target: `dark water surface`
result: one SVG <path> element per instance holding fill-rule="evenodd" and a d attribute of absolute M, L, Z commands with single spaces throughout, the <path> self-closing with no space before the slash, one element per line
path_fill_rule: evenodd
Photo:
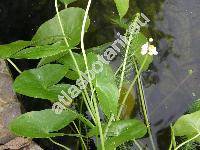
<path fill-rule="evenodd" d="M 130 0 L 130 9 L 127 17 L 130 17 L 138 11 L 145 13 L 151 21 L 149 25 L 150 32 L 148 33 L 149 37 L 153 37 L 159 51 L 159 55 L 155 57 L 149 71 L 144 74 L 143 77 L 146 100 L 153 133 L 155 141 L 159 144 L 157 149 L 166 150 L 170 139 L 168 130 L 162 130 L 168 127 L 171 122 L 174 121 L 187 111 L 188 106 L 192 103 L 193 100 L 200 98 L 200 29 L 200 0 Z M 54 4 L 53 0 L 14 0 L 8 0 L 4 1 L 0 1 L 0 43 L 8 43 L 17 40 L 30 40 L 40 24 L 52 17 L 55 13 Z M 91 20 L 91 25 L 90 30 L 86 37 L 86 46 L 89 47 L 105 43 L 106 42 L 114 40 L 114 30 L 118 30 L 117 26 L 111 24 L 109 19 L 116 15 L 116 10 L 112 0 L 93 0 L 93 3 L 90 14 Z M 17 64 L 21 69 L 32 68 L 36 65 L 34 61 L 29 63 L 24 63 L 24 61 L 16 61 Z M 25 106 L 27 106 L 26 110 L 30 110 L 38 106 L 38 101 L 29 100 L 32 102 L 23 102 Z M 48 146 L 49 143 L 42 145 L 48 149 L 59 149 L 56 147 Z M 86 5 L 85 0 L 78 2 L 74 5 Z M 27 107 L 31 105 L 33 108 Z"/>

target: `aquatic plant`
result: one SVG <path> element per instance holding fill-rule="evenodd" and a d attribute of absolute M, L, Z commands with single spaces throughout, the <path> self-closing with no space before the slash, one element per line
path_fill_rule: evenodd
<path fill-rule="evenodd" d="M 140 76 L 142 72 L 147 70 L 153 59 L 153 54 L 157 54 L 154 47 L 142 33 L 135 34 L 135 30 L 140 30 L 139 24 L 143 23 L 139 20 L 141 17 L 145 18 L 143 14 L 138 13 L 134 19 L 129 21 L 125 27 L 132 26 L 125 32 L 126 45 L 123 53 L 124 57 L 122 64 L 115 74 L 110 65 L 104 63 L 101 71 L 93 77 L 89 72 L 94 62 L 98 60 L 98 51 L 104 50 L 109 46 L 106 44 L 85 50 L 84 39 L 84 34 L 89 29 L 90 21 L 88 14 L 92 0 L 88 1 L 86 10 L 76 7 L 68 7 L 69 4 L 76 0 L 61 0 L 65 5 L 65 9 L 59 11 L 57 0 L 55 0 L 56 16 L 41 25 L 33 37 L 31 41 L 18 41 L 0 46 L 0 57 L 9 61 L 20 74 L 15 80 L 13 86 L 14 90 L 18 93 L 27 96 L 51 101 L 53 104 L 55 101 L 54 109 L 57 113 L 49 109 L 28 112 L 18 117 L 10 123 L 10 130 L 18 136 L 33 138 L 47 138 L 65 149 L 69 148 L 56 142 L 52 138 L 59 136 L 74 136 L 80 138 L 82 148 L 87 149 L 87 145 L 85 141 L 89 138 L 96 137 L 96 147 L 103 150 L 106 149 L 112 150 L 128 141 L 134 141 L 138 148 L 142 149 L 137 139 L 142 138 L 148 131 L 153 149 L 155 149 L 150 126 L 144 97 L 144 93 Z M 145 122 L 137 119 L 128 119 L 124 120 L 121 114 L 127 99 L 131 91 L 136 84 L 138 86 Z M 40 59 L 37 68 L 22 71 L 13 63 L 11 59 Z M 127 66 L 130 62 L 136 73 L 134 79 L 132 80 L 125 95 L 121 101 L 119 101 L 122 89 L 126 79 L 125 77 Z M 129 0 L 115 0 L 116 5 L 119 13 L 120 20 L 122 20 L 128 10 L 129 4 Z M 85 85 L 82 73 L 85 71 L 88 79 L 88 85 L 80 91 L 80 95 L 77 94 L 77 87 L 70 84 L 79 78 L 79 84 Z M 59 130 L 69 125 L 71 122 L 74 126 L 77 133 L 73 134 L 64 133 Z M 83 101 L 91 117 L 91 120 L 84 116 L 83 107 Z M 63 91 L 70 91 L 76 96 L 71 98 Z M 74 103 L 78 103 L 78 110 L 71 107 Z M 86 125 L 86 131 L 81 128 L 82 124 Z M 71 82 L 62 81 L 66 78 Z M 147 52 L 141 53 L 142 48 Z M 80 52 L 78 46 L 80 43 L 81 50 Z"/>

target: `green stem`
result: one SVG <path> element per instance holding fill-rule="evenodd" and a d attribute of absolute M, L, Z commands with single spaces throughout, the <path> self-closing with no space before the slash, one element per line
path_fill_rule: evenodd
<path fill-rule="evenodd" d="M 50 141 L 55 144 L 67 150 L 69 150 L 71 149 L 57 142 L 50 138 L 49 139 Z"/>
<path fill-rule="evenodd" d="M 85 150 L 87 150 L 87 148 L 84 141 L 82 137 L 80 137 L 81 142 Z M 74 121 L 73 122 L 73 123 L 75 127 L 76 131 L 77 129 L 78 134 L 82 135 L 81 134 L 79 130 Z"/>
<path fill-rule="evenodd" d="M 82 115 L 79 115 L 79 120 L 80 120 L 85 124 L 89 126 L 91 128 L 95 127 L 94 126 L 91 122 Z"/>
<path fill-rule="evenodd" d="M 136 146 L 137 146 L 139 150 L 143 150 L 139 143 L 134 139 L 134 142 Z"/>
<path fill-rule="evenodd" d="M 137 79 L 140 75 L 142 71 L 142 69 L 143 69 L 145 64 L 147 60 L 147 56 L 148 58 L 147 54 L 146 56 L 140 68 L 140 69 L 134 78 L 130 86 L 129 87 L 128 91 L 127 91 L 125 96 L 119 109 L 118 115 L 117 116 L 117 120 L 119 120 L 123 107 L 125 104 L 127 98 L 132 89 L 132 88 L 134 85 Z"/>
<path fill-rule="evenodd" d="M 111 125 L 113 120 L 115 119 L 113 114 L 112 114 L 106 126 L 104 134 L 104 135 L 105 140 L 110 126 Z"/>
<path fill-rule="evenodd" d="M 145 120 L 145 124 L 146 122 L 148 132 L 150 139 L 153 150 L 155 150 L 155 147 L 153 139 L 151 132 L 150 124 L 149 122 L 147 110 L 146 106 L 147 106 L 145 102 L 144 89 L 143 91 L 142 83 L 140 75 L 137 80 L 138 80 L 138 84 L 140 96 L 141 100 L 142 108 Z M 135 60 L 133 60 L 134 66 L 137 74 L 140 74 L 138 70 L 137 64 L 136 64 Z"/>
<path fill-rule="evenodd" d="M 176 143 L 175 139 L 174 132 L 172 124 L 170 124 L 171 134 L 171 141 L 169 149 L 170 150 L 172 149 L 172 145 L 175 149 L 176 147 Z"/>
<path fill-rule="evenodd" d="M 104 139 L 103 131 L 100 120 L 99 112 L 96 99 L 94 96 L 94 104 L 96 111 L 97 124 L 99 129 L 100 138 L 101 140 L 101 144 L 102 150 L 105 150 Z"/>
<path fill-rule="evenodd" d="M 126 66 L 126 64 L 127 60 L 130 47 L 130 44 L 132 39 L 132 35 L 130 35 L 129 38 L 127 46 L 125 53 L 125 57 L 123 61 L 122 73 L 121 74 L 119 88 L 119 94 L 121 92 L 122 84 L 123 86 L 124 77 Z"/>
<path fill-rule="evenodd" d="M 89 84 L 92 91 L 94 91 L 91 81 L 90 75 L 89 72 L 89 68 L 88 66 L 86 54 L 84 44 L 84 40 L 85 28 L 86 24 L 89 11 L 91 5 L 91 1 L 93 0 L 88 0 L 88 2 L 84 17 L 82 25 L 81 38 L 81 47 L 84 59 L 85 64 L 89 79 Z M 97 101 L 95 96 L 93 97 L 92 95 L 91 102 L 93 98 L 93 104 L 95 105 L 93 105 L 95 109 L 95 113 L 97 125 L 98 125 L 99 131 L 101 142 L 102 148 L 103 150 L 105 149 L 104 144 L 104 138 L 102 129 L 100 119 L 98 108 Z"/>
<path fill-rule="evenodd" d="M 197 134 L 197 135 L 189 139 L 177 146 L 174 150 L 177 150 L 181 147 L 186 144 L 199 137 L 200 135 L 200 133 Z"/>
<path fill-rule="evenodd" d="M 64 39 L 66 45 L 69 47 L 69 46 L 64 30 L 61 20 L 59 13 L 57 4 L 57 0 L 55 0 L 55 5 L 56 11 L 58 18 L 59 24 L 63 35 L 63 39 Z M 77 70 L 79 76 L 81 80 L 82 84 L 84 84 L 83 79 L 81 75 L 79 67 L 75 58 L 71 50 L 71 49 L 69 50 L 70 56 L 71 56 Z M 89 103 L 88 105 L 87 100 L 90 100 L 89 97 L 87 90 L 84 88 L 84 93 L 85 91 L 86 96 L 83 96 L 84 100 L 84 101 L 86 104 L 86 106 L 89 112 L 92 113 L 91 109 L 90 111 L 91 105 L 89 108 Z"/>
<path fill-rule="evenodd" d="M 136 33 L 130 33 L 128 40 L 128 42 L 125 53 L 125 57 L 123 61 L 123 65 L 120 81 L 119 88 L 119 92 L 120 94 L 121 90 L 123 84 L 125 72 L 126 66 L 127 61 L 130 47 L 131 42 L 133 38 L 133 35 Z M 136 16 L 133 22 L 133 26 L 136 24 L 138 19 L 139 19 L 140 15 L 141 14 L 136 14 Z M 125 34 L 128 34 L 128 30 L 127 33 Z"/>
<path fill-rule="evenodd" d="M 16 70 L 20 75 L 22 72 L 10 59 L 7 59 L 7 60 Z"/>

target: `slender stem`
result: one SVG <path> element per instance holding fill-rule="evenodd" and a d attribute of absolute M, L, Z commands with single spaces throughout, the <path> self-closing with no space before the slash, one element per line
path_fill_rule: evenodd
<path fill-rule="evenodd" d="M 110 125 L 111 125 L 113 120 L 115 119 L 113 114 L 112 114 L 109 120 L 105 129 L 104 136 L 105 140 L 107 135 Z"/>
<path fill-rule="evenodd" d="M 147 60 L 147 54 L 146 56 L 140 68 L 140 69 L 134 78 L 130 86 L 129 87 L 128 91 L 127 91 L 125 96 L 119 109 L 118 115 L 117 116 L 117 120 L 119 120 L 122 110 L 128 96 L 131 91 L 131 90 L 135 83 L 137 79 L 140 75 L 145 64 Z"/>
<path fill-rule="evenodd" d="M 172 124 L 170 124 L 171 134 L 171 141 L 169 149 L 170 150 L 172 149 L 172 145 L 175 149 L 176 147 L 176 143 L 174 134 L 174 130 L 172 126 Z"/>
<path fill-rule="evenodd" d="M 147 106 L 145 100 L 144 92 L 142 83 L 141 78 L 140 76 L 137 80 L 138 80 L 138 84 L 140 96 L 141 100 L 142 108 L 145 120 L 145 124 L 146 122 L 148 132 L 150 139 L 153 150 L 155 150 L 155 147 L 153 139 L 151 132 L 150 124 L 149 122 L 147 110 Z M 133 60 L 134 66 L 135 69 L 137 74 L 139 73 L 137 65 L 135 61 L 136 60 Z"/>
<path fill-rule="evenodd" d="M 58 9 L 57 0 L 55 0 L 55 5 L 56 11 L 58 18 L 59 24 L 63 35 L 63 39 L 64 39 L 66 45 L 69 47 L 69 45 L 65 34 L 63 26 L 61 20 Z M 71 56 L 77 70 L 79 76 L 81 80 L 82 84 L 84 84 L 83 79 L 81 75 L 79 67 L 75 58 L 70 48 L 69 51 L 69 52 Z M 87 91 L 84 87 L 84 91 L 86 95 L 87 96 L 83 96 L 84 100 L 85 103 L 86 101 L 86 106 L 89 112 L 91 113 L 90 107 L 87 106 L 89 106 L 87 102 L 88 99 L 89 101 L 89 96 Z"/>
<path fill-rule="evenodd" d="M 80 120 L 85 124 L 89 126 L 91 128 L 95 127 L 94 126 L 91 122 L 82 115 L 79 115 L 79 120 Z"/>
<path fill-rule="evenodd" d="M 84 59 L 85 65 L 86 65 L 86 69 L 88 74 L 89 80 L 89 84 L 92 91 L 94 91 L 91 81 L 90 74 L 89 75 L 89 70 L 87 60 L 84 44 L 84 40 L 85 28 L 87 20 L 88 15 L 92 0 L 88 0 L 88 2 L 84 17 L 82 25 L 81 38 L 81 47 Z M 94 106 L 96 113 L 95 111 L 97 124 L 98 125 L 99 131 L 101 142 L 102 148 L 103 150 L 105 149 L 104 142 L 104 138 L 102 129 L 100 119 L 98 107 L 96 98 L 95 96 L 93 97 L 92 95 L 93 102 Z"/>
<path fill-rule="evenodd" d="M 116 76 L 123 66 L 123 64 L 120 64 L 120 65 L 117 70 L 116 69 L 115 76 Z M 129 56 L 130 57 L 134 56 L 134 55 L 134 53 Z"/>
<path fill-rule="evenodd" d="M 16 70 L 20 75 L 22 72 L 10 59 L 7 59 L 7 60 Z"/>
<path fill-rule="evenodd" d="M 94 122 L 95 122 L 96 119 L 94 114 L 95 112 L 94 107 L 90 100 L 90 98 L 88 101 L 84 93 L 82 93 L 83 98 L 87 108 Z"/>
<path fill-rule="evenodd" d="M 97 123 L 99 130 L 100 137 L 101 141 L 101 144 L 102 150 L 105 150 L 104 139 L 103 131 L 102 128 L 100 120 L 99 112 L 97 104 L 96 97 L 94 97 L 94 104 L 96 112 Z"/>
<path fill-rule="evenodd" d="M 57 142 L 50 138 L 49 139 L 50 141 L 55 144 L 67 150 L 69 150 L 71 149 Z"/>
<path fill-rule="evenodd" d="M 124 78 L 124 77 L 126 66 L 126 64 L 127 60 L 130 47 L 130 45 L 132 38 L 132 33 L 129 37 L 129 38 L 127 46 L 125 53 L 125 57 L 123 62 L 123 66 L 121 75 L 119 87 L 119 94 L 121 91 L 122 86 Z"/>
<path fill-rule="evenodd" d="M 82 137 L 80 137 L 81 142 L 85 150 L 87 150 L 87 148 L 84 141 Z M 74 121 L 73 122 L 73 126 L 74 124 L 76 131 L 77 129 L 78 134 L 82 135 L 81 134 L 79 130 Z"/>
<path fill-rule="evenodd" d="M 125 57 L 123 61 L 123 65 L 120 81 L 119 88 L 119 92 L 120 94 L 121 90 L 123 84 L 125 72 L 126 66 L 127 61 L 130 47 L 131 42 L 133 38 L 133 35 L 136 33 L 134 32 L 127 33 L 130 31 L 128 30 L 127 29 L 126 34 L 131 34 L 129 36 L 127 45 L 125 53 Z M 137 23 L 138 18 L 139 20 L 140 14 L 136 14 L 136 16 L 132 24 L 133 24 L 134 27 L 136 25 L 134 24 L 138 24 Z"/>
<path fill-rule="evenodd" d="M 134 141 L 135 145 L 140 149 L 138 150 L 143 150 L 139 143 L 134 139 Z"/>
<path fill-rule="evenodd" d="M 91 82 L 91 78 L 89 73 L 89 69 L 87 59 L 86 53 L 85 49 L 84 42 L 85 28 L 88 16 L 89 11 L 91 4 L 91 0 L 89 0 L 87 6 L 84 16 L 83 23 L 82 23 L 81 38 L 81 48 L 83 55 L 86 68 L 87 74 L 88 74 L 89 82 L 90 87 L 93 92 L 93 87 Z"/>
<path fill-rule="evenodd" d="M 200 136 L 200 133 L 197 134 L 197 135 L 189 139 L 177 146 L 174 150 L 177 150 L 184 145 L 197 138 Z"/>
<path fill-rule="evenodd" d="M 93 98 L 93 104 L 95 109 L 95 113 L 94 114 L 96 119 L 97 125 L 99 129 L 99 134 L 100 136 L 102 149 L 105 150 L 104 141 L 104 137 L 102 128 L 100 120 L 99 112 L 97 102 L 95 95 L 94 91 L 95 93 L 95 89 L 93 89 L 91 97 L 91 101 Z M 97 140 L 98 142 L 98 139 Z"/>

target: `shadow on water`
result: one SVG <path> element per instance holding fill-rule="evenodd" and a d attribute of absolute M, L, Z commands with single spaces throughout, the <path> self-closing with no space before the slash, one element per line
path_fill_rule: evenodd
<path fill-rule="evenodd" d="M 168 148 L 167 146 L 170 138 L 168 129 L 164 130 L 168 127 L 170 123 L 174 121 L 179 117 L 186 112 L 188 107 L 192 102 L 200 97 L 200 75 L 200 53 L 199 49 L 200 37 L 200 16 L 200 0 L 135 0 L 130 2 L 130 9 L 127 17 L 131 17 L 138 11 L 145 13 L 151 20 L 148 33 L 149 37 L 153 37 L 159 51 L 159 55 L 154 58 L 154 61 L 150 68 L 150 70 L 143 74 L 143 78 L 145 89 L 146 100 L 148 107 L 148 112 L 150 117 L 153 134 L 159 148 L 158 149 L 164 150 Z M 52 17 L 55 13 L 54 8 L 54 3 L 52 0 L 48 1 L 44 0 L 37 1 L 23 0 L 23 2 L 18 0 L 14 1 L 8 0 L 6 1 L 0 2 L 0 30 L 1 34 L 0 39 L 0 43 L 6 43 L 20 39 L 23 40 L 30 40 L 40 24 Z M 90 31 L 88 33 L 86 37 L 86 46 L 89 47 L 97 45 L 114 40 L 113 31 L 118 28 L 110 23 L 109 16 L 111 18 L 117 14 L 112 0 L 94 0 L 90 11 L 91 23 Z M 17 65 L 22 69 L 32 68 L 36 66 L 35 60 L 28 63 L 22 60 L 23 61 L 16 61 Z M 31 102 L 23 102 L 26 110 L 30 110 L 34 108 L 38 108 L 38 101 L 35 102 L 27 97 Z M 87 0 L 84 0 L 75 4 L 85 6 Z M 58 149 L 57 147 L 47 146 L 50 143 L 44 144 L 47 149 Z M 49 107 L 49 102 L 45 106 Z M 17 76 L 15 72 L 13 76 Z"/>

